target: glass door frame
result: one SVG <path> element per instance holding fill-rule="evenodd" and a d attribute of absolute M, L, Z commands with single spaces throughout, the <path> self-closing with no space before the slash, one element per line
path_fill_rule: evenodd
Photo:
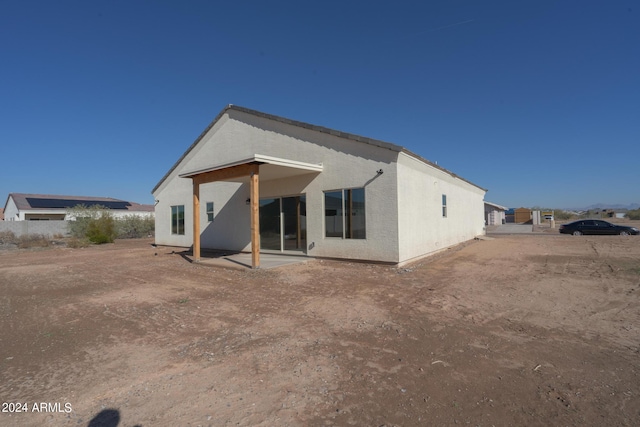
<path fill-rule="evenodd" d="M 306 194 L 297 194 L 299 195 L 287 196 L 265 197 L 260 199 L 259 207 L 262 208 L 262 201 L 274 201 L 278 200 L 279 208 L 279 222 L 278 226 L 280 234 L 280 248 L 264 248 L 262 244 L 263 238 L 263 233 L 267 231 L 263 229 L 263 222 L 262 211 L 260 211 L 260 251 L 265 251 L 281 253 L 290 252 L 301 253 L 307 253 L 306 242 L 306 220 L 302 223 L 302 217 L 306 217 Z M 286 248 L 286 238 L 287 224 L 285 221 L 285 203 L 284 199 L 297 199 L 295 211 L 296 224 L 295 238 L 297 247 L 293 249 Z M 302 203 L 305 203 L 304 213 L 302 209 Z"/>

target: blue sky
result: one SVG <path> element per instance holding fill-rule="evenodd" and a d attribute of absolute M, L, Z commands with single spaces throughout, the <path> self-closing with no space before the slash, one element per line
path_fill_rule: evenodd
<path fill-rule="evenodd" d="M 151 189 L 217 114 L 229 103 L 398 144 L 489 190 L 485 199 L 506 206 L 580 207 L 594 203 L 621 204 L 640 203 L 640 4 L 634 1 L 454 1 L 236 1 L 36 1 L 0 0 L 0 196 L 4 202 L 9 192 L 105 196 L 152 204 Z"/>

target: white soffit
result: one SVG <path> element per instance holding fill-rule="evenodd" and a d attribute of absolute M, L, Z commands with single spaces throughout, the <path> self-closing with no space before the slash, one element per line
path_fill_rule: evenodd
<path fill-rule="evenodd" d="M 256 163 L 260 164 L 260 180 L 268 180 L 284 178 L 311 173 L 319 173 L 323 171 L 323 167 L 322 163 L 315 164 L 257 154 L 252 157 L 195 171 L 183 173 L 178 176 L 188 178 L 204 173 L 228 168 L 245 164 L 252 164 Z M 228 181 L 244 181 L 248 177 L 232 178 Z"/>

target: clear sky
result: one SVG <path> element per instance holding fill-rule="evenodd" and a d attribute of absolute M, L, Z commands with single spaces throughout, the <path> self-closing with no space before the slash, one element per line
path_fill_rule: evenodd
<path fill-rule="evenodd" d="M 10 192 L 103 196 L 153 204 L 152 188 L 221 110 L 229 103 L 400 145 L 489 190 L 485 200 L 506 206 L 580 207 L 595 203 L 619 204 L 640 203 L 640 3 L 631 0 L 377 1 L 284 1 L 0 0 L 0 208 Z"/>

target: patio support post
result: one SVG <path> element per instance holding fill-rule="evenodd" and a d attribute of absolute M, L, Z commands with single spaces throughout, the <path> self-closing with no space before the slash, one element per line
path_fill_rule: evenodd
<path fill-rule="evenodd" d="M 200 251 L 201 247 L 200 240 L 200 202 L 199 187 L 200 183 L 198 177 L 193 177 L 193 245 L 193 258 L 195 262 L 200 262 Z"/>
<path fill-rule="evenodd" d="M 252 262 L 252 268 L 259 268 L 260 264 L 260 255 L 259 250 L 260 246 L 259 223 L 259 165 L 255 164 L 251 173 L 250 174 L 250 193 L 251 215 L 251 240 Z"/>

